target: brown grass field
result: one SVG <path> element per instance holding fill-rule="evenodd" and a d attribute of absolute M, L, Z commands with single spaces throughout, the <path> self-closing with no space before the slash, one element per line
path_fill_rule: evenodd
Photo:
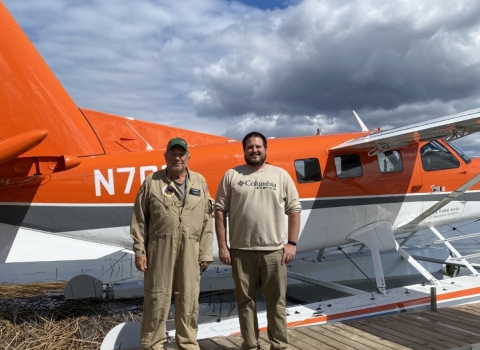
<path fill-rule="evenodd" d="M 120 323 L 128 321 L 137 321 L 141 320 L 143 298 L 120 300 L 90 299 L 86 300 L 65 300 L 63 293 L 66 283 L 53 283 L 17 285 L 0 284 L 0 349 L 17 350 L 33 349 L 44 350 L 82 350 L 99 349 L 105 336 L 112 328 Z"/>

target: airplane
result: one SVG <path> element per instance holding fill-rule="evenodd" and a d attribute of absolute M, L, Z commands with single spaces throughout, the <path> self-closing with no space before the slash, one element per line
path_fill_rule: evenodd
<path fill-rule="evenodd" d="M 2 121 L 0 132 L 0 263 L 5 263 L 96 259 L 119 251 L 130 252 L 132 247 L 129 229 L 133 203 L 138 189 L 147 175 L 164 167 L 163 156 L 169 138 L 180 136 L 189 143 L 191 156 L 189 167 L 205 176 L 212 198 L 225 171 L 244 162 L 241 142 L 223 137 L 109 114 L 77 107 L 4 5 L 0 3 L 0 114 Z M 368 130 L 362 122 L 360 132 L 268 139 L 267 161 L 286 170 L 294 180 L 302 202 L 301 232 L 297 247 L 298 253 L 360 242 L 371 249 L 378 293 L 385 293 L 386 288 L 379 253 L 387 248 L 396 250 L 433 284 L 436 280 L 396 242 L 395 235 L 422 230 L 478 218 L 480 206 L 480 159 L 470 158 L 450 141 L 475 133 L 480 130 L 480 108 L 390 130 Z M 214 240 L 214 254 L 218 262 L 217 244 Z"/>

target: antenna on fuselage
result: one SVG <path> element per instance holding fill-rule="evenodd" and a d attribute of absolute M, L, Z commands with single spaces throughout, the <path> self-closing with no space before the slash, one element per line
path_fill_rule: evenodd
<path fill-rule="evenodd" d="M 364 131 L 369 131 L 365 124 L 363 122 L 354 110 L 352 111 L 356 118 L 363 132 Z"/>

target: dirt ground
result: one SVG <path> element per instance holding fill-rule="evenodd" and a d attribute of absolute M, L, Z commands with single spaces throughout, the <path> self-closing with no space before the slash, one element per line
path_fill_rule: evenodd
<path fill-rule="evenodd" d="M 123 322 L 132 321 L 137 322 L 141 320 L 143 298 L 120 300 L 93 299 L 85 300 L 66 300 L 63 293 L 66 283 L 48 283 L 50 284 L 20 285 L 0 285 L 0 349 L 11 350 L 40 349 L 45 350 L 82 350 L 99 349 L 106 334 L 115 326 Z"/>

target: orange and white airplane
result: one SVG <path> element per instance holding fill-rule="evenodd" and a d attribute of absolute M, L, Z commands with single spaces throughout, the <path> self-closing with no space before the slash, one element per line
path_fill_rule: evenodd
<path fill-rule="evenodd" d="M 138 188 L 148 174 L 163 167 L 163 154 L 168 139 L 181 135 L 191 146 L 190 168 L 205 175 L 213 198 L 218 183 L 226 170 L 244 162 L 241 142 L 213 135 L 121 117 L 77 107 L 2 3 L 0 2 L 0 156 L 0 263 L 93 259 L 121 250 L 131 250 L 129 226 L 133 204 Z M 480 211 L 480 159 L 471 159 L 448 141 L 480 131 L 480 108 L 388 131 L 370 131 L 360 122 L 363 131 L 355 133 L 274 139 L 268 141 L 268 162 L 286 169 L 295 181 L 303 207 L 298 253 L 342 245 L 358 241 L 371 248 L 379 292 L 386 290 L 377 252 L 386 249 L 396 249 L 424 274 L 428 274 L 395 241 L 393 235 L 478 218 Z"/>

